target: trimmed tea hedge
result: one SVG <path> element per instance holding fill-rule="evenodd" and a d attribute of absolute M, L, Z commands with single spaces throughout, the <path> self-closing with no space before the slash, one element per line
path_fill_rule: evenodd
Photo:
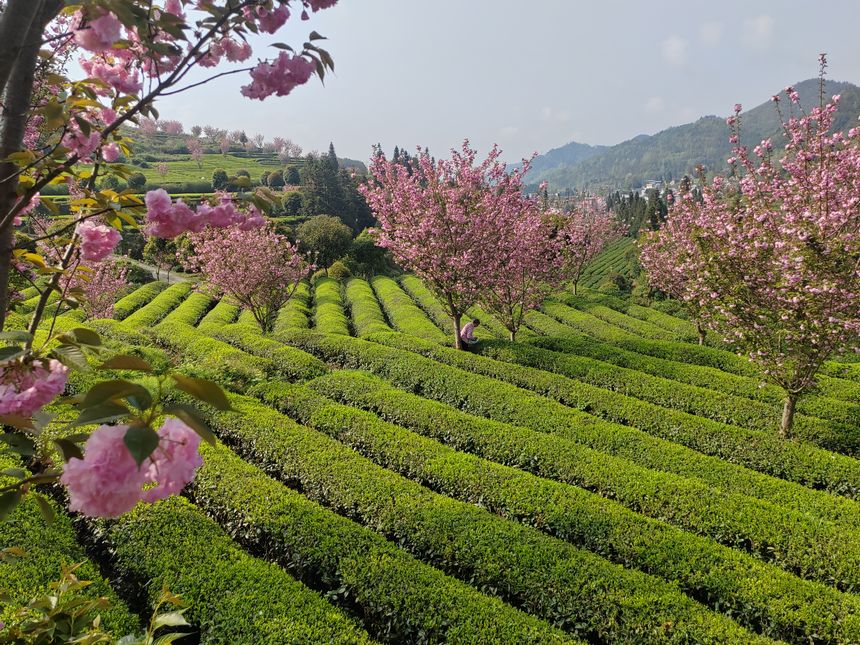
<path fill-rule="evenodd" d="M 518 611 L 459 582 L 420 562 L 372 531 L 324 508 L 268 477 L 257 468 L 243 461 L 222 444 L 203 448 L 204 463 L 190 488 L 190 497 L 218 521 L 236 539 L 251 550 L 279 563 L 303 580 L 359 609 L 364 626 L 376 637 L 389 642 L 418 643 L 453 642 L 518 643 L 562 643 L 571 640 L 544 622 Z"/>
<path fill-rule="evenodd" d="M 615 502 L 566 484 L 545 479 L 457 451 L 382 420 L 373 415 L 284 384 L 269 383 L 256 388 L 266 401 L 284 412 L 350 446 L 383 467 L 396 471 L 444 495 L 482 506 L 506 518 L 532 526 L 624 565 L 677 582 L 690 596 L 725 612 L 754 630 L 764 623 L 763 631 L 772 638 L 795 639 L 825 636 L 834 643 L 860 638 L 860 598 L 835 591 L 819 584 L 802 581 L 745 555 L 660 522 L 642 517 Z M 341 372 L 343 376 L 318 383 L 320 389 L 338 395 L 343 380 L 353 374 Z M 437 436 L 458 432 L 458 427 L 438 427 Z M 755 508 L 744 508 L 745 513 L 755 515 Z"/>
<path fill-rule="evenodd" d="M 374 293 L 367 281 L 363 279 L 353 277 L 346 281 L 344 292 L 346 301 L 349 307 L 353 327 L 357 336 L 362 336 L 370 333 L 392 331 L 387 323 Z"/>
<path fill-rule="evenodd" d="M 120 582 L 134 589 L 145 587 L 153 599 L 164 584 L 188 603 L 187 618 L 198 628 L 201 642 L 232 644 L 238 643 L 297 644 L 330 642 L 345 643 L 371 643 L 370 637 L 339 610 L 275 565 L 250 557 L 237 547 L 217 525 L 183 499 L 174 497 L 150 507 L 141 505 L 108 527 L 106 537 L 111 546 L 113 564 L 122 577 Z"/>
<path fill-rule="evenodd" d="M 40 513 L 36 503 L 31 497 L 26 497 L 6 519 L 0 522 L 0 548 L 18 547 L 25 552 L 20 558 L 0 558 L 0 588 L 11 598 L 11 603 L 0 604 L 0 620 L 8 622 L 17 607 L 26 603 L 34 597 L 49 594 L 49 583 L 60 579 L 63 565 L 81 564 L 76 572 L 77 578 L 93 583 L 82 592 L 84 596 L 91 599 L 106 597 L 112 606 L 100 612 L 104 628 L 118 636 L 139 631 L 139 621 L 103 578 L 98 568 L 87 556 L 77 541 L 70 517 L 52 501 L 48 502 L 56 516 L 52 523 L 47 523 Z M 8 454 L 0 454 L 0 470 L 20 467 L 20 462 Z M 7 477 L 0 477 L 4 484 L 8 483 Z"/>
<path fill-rule="evenodd" d="M 215 302 L 212 296 L 206 293 L 200 292 L 195 292 L 190 294 L 187 298 L 167 315 L 162 321 L 162 323 L 181 323 L 195 326 L 210 309 L 214 306 Z"/>
<path fill-rule="evenodd" d="M 180 282 L 169 286 L 153 298 L 150 302 L 138 309 L 122 320 L 121 324 L 127 329 L 134 331 L 141 329 L 145 329 L 154 325 L 164 318 L 168 313 L 182 302 L 192 292 L 193 284 L 186 282 Z"/>
<path fill-rule="evenodd" d="M 402 349 L 418 353 L 438 361 L 500 380 L 537 392 L 572 407 L 638 428 L 656 436 L 730 462 L 737 463 L 761 472 L 813 487 L 835 490 L 846 482 L 832 479 L 834 473 L 844 473 L 860 481 L 860 461 L 821 449 L 811 444 L 782 440 L 775 434 L 751 431 L 661 407 L 564 377 L 532 368 L 502 362 L 396 334 L 377 334 L 368 339 Z"/>
<path fill-rule="evenodd" d="M 311 312 L 309 308 L 310 298 L 310 288 L 308 282 L 304 280 L 298 284 L 293 296 L 290 299 L 280 310 L 276 319 L 274 327 L 275 331 L 281 331 L 289 329 L 306 329 L 310 327 L 310 322 Z"/>
<path fill-rule="evenodd" d="M 528 345 L 498 341 L 487 341 L 476 348 L 477 353 L 493 359 L 548 371 L 660 406 L 703 417 L 720 422 L 776 434 L 781 416 L 781 408 L 763 403 L 650 375 L 633 369 L 617 367 L 608 363 L 569 354 L 563 354 Z M 851 419 L 853 425 L 841 424 L 799 414 L 795 418 L 794 435 L 823 447 L 854 456 L 860 449 L 860 418 Z"/>
<path fill-rule="evenodd" d="M 398 330 L 407 334 L 438 343 L 446 344 L 454 342 L 453 331 L 446 333 L 437 327 L 428 317 L 397 284 L 394 279 L 384 276 L 376 276 L 370 281 L 374 291 L 391 324 Z"/>
<path fill-rule="evenodd" d="M 399 278 L 400 285 L 403 289 L 419 306 L 444 333 L 448 329 L 453 330 L 453 323 L 444 308 L 433 293 L 426 287 L 420 279 L 413 275 L 404 275 Z M 481 325 L 476 328 L 474 332 L 475 336 L 480 339 L 494 338 L 496 334 L 491 328 L 495 325 L 503 329 L 502 337 L 506 336 L 507 332 L 501 325 L 486 312 L 482 312 L 483 317 L 475 311 L 470 310 L 463 317 L 463 323 L 470 317 L 478 317 L 481 321 Z"/>
<path fill-rule="evenodd" d="M 646 467 L 701 479 L 722 490 L 748 495 L 806 512 L 812 512 L 826 518 L 838 518 L 845 513 L 845 507 L 855 508 L 852 502 L 753 471 L 652 436 L 630 427 L 603 421 L 515 386 L 445 365 L 418 355 L 363 340 L 295 331 L 279 338 L 316 355 L 328 363 L 377 373 L 400 387 L 498 421 L 517 424 L 545 433 L 554 434 L 609 454 L 628 459 Z M 814 469 L 801 462 L 797 467 L 798 475 L 814 473 L 838 491 L 848 495 L 860 491 L 860 477 L 857 473 L 856 460 L 838 459 Z"/>
<path fill-rule="evenodd" d="M 677 362 L 620 349 L 584 336 L 569 336 L 562 337 L 535 337 L 528 340 L 528 344 L 565 355 L 577 355 L 610 363 L 619 367 L 632 369 L 686 384 L 761 401 L 777 406 L 781 405 L 784 395 L 781 389 L 772 385 L 763 385 L 760 380 L 728 373 L 714 368 Z M 811 394 L 807 394 L 798 401 L 798 412 L 843 423 L 860 423 L 860 405 L 839 399 Z M 860 388 L 856 388 L 859 396 Z"/>
<path fill-rule="evenodd" d="M 755 642 L 760 639 L 726 618 L 709 611 L 686 597 L 671 585 L 645 574 L 625 569 L 540 532 L 497 517 L 474 506 L 446 498 L 375 465 L 329 437 L 297 424 L 250 398 L 234 396 L 230 398 L 236 412 L 212 413 L 208 420 L 215 431 L 241 445 L 246 455 L 261 463 L 285 481 L 300 484 L 303 493 L 369 525 L 420 557 L 483 590 L 496 593 L 519 607 L 573 633 L 592 639 L 646 642 L 700 642 L 713 640 Z"/>
<path fill-rule="evenodd" d="M 117 320 L 122 320 L 149 302 L 162 291 L 168 287 L 168 283 L 157 281 L 153 281 L 138 288 L 122 298 L 115 303 L 112 317 Z"/>
<path fill-rule="evenodd" d="M 210 333 L 216 331 L 224 326 L 235 322 L 240 313 L 240 308 L 236 305 L 232 303 L 226 298 L 222 297 L 220 301 L 203 317 L 197 325 L 197 328 L 204 333 Z"/>
<path fill-rule="evenodd" d="M 341 285 L 337 280 L 322 277 L 314 281 L 314 326 L 320 332 L 346 335 L 350 334 L 348 317 L 344 314 L 343 302 L 341 296 Z"/>

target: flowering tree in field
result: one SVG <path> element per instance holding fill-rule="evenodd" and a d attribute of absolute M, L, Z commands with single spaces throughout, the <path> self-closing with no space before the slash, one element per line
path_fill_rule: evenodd
<path fill-rule="evenodd" d="M 740 104 L 729 119 L 735 151 L 729 165 L 736 169 L 730 179 L 716 178 L 702 189 L 703 202 L 682 198 L 673 209 L 664 230 L 650 236 L 643 247 L 642 261 L 654 285 L 676 294 L 696 308 L 703 321 L 761 366 L 765 374 L 786 392 L 780 434 L 790 435 L 797 399 L 812 386 L 821 364 L 836 352 L 857 347 L 860 337 L 860 127 L 846 133 L 830 132 L 840 97 L 824 103 L 822 82 L 822 103 L 807 113 L 800 108 L 797 94 L 791 87 L 786 90 L 791 112 L 784 122 L 785 146 L 783 158 L 776 162 L 770 141 L 764 141 L 751 152 L 738 144 Z M 822 80 L 825 61 L 822 55 Z"/>
<path fill-rule="evenodd" d="M 75 275 L 74 282 L 78 283 L 83 293 L 82 306 L 87 318 L 109 318 L 113 316 L 114 303 L 127 285 L 127 267 L 117 267 L 115 262 L 106 261 L 97 263 L 92 267 L 80 267 Z M 90 271 L 82 271 L 83 268 L 88 268 Z"/>
<path fill-rule="evenodd" d="M 495 146 L 483 162 L 476 165 L 476 152 L 465 141 L 461 151 L 453 151 L 451 160 L 433 161 L 426 150 L 420 150 L 412 163 L 411 172 L 402 163 L 388 160 L 379 152 L 372 161 L 371 170 L 374 180 L 360 188 L 380 222 L 376 234 L 379 245 L 390 250 L 400 264 L 416 273 L 440 299 L 453 323 L 455 346 L 461 347 L 459 332 L 462 314 L 484 294 L 492 291 L 502 278 L 507 258 L 500 252 L 500 236 L 533 210 L 534 204 L 524 198 L 522 191 L 522 169 L 509 173 L 499 159 L 500 151 Z"/>
<path fill-rule="evenodd" d="M 602 200 L 592 198 L 577 201 L 567 213 L 556 213 L 553 218 L 557 231 L 558 244 L 562 259 L 559 275 L 573 284 L 573 293 L 576 294 L 577 286 L 584 268 L 611 242 L 621 236 L 620 228 L 610 212 L 606 209 Z"/>
<path fill-rule="evenodd" d="M 262 332 L 267 333 L 272 330 L 279 309 L 292 297 L 301 279 L 307 276 L 312 267 L 287 238 L 277 233 L 260 218 L 257 223 L 247 219 L 248 224 L 219 229 L 209 228 L 189 236 L 194 249 L 188 261 L 189 268 L 199 270 L 211 286 L 234 299 L 239 305 L 252 313 Z"/>
<path fill-rule="evenodd" d="M 0 423 L 14 430 L 0 435 L 3 444 L 26 455 L 36 451 L 35 437 L 50 419 L 40 409 L 63 391 L 70 367 L 85 367 L 86 354 L 104 353 L 99 337 L 84 327 L 53 335 L 39 347 L 34 346 L 35 334 L 46 315 L 50 296 L 61 294 L 55 313 L 85 294 L 69 287 L 82 279 L 82 265 L 94 273 L 117 244 L 121 231 L 138 225 L 144 215 L 147 235 L 171 238 L 183 233 L 233 226 L 259 226 L 263 221 L 258 209 L 272 203 L 268 195 L 254 195 L 252 213 L 228 218 L 223 210 L 207 206 L 195 210 L 159 191 L 148 193 L 145 202 L 130 192 L 97 187 L 103 177 L 129 178 L 131 169 L 119 163 L 120 156 L 132 156 L 133 142 L 125 136 L 124 126 L 137 125 L 141 132 L 156 132 L 158 115 L 153 105 L 160 96 L 179 93 L 226 74 L 249 74 L 241 94 L 254 99 L 286 95 L 316 74 L 321 77 L 334 66 L 329 54 L 315 44 L 321 36 L 313 32 L 299 51 L 282 44 L 272 58 L 218 72 L 194 84 L 187 80 L 192 70 L 248 61 L 252 54 L 248 34 L 275 34 L 296 11 L 305 20 L 311 13 L 334 5 L 336 0 L 85 0 L 7 0 L 0 4 L 0 225 L 0 330 L 5 326 L 13 271 L 25 276 L 41 294 L 26 331 L 5 331 L 0 338 L 8 345 L 0 349 Z M 74 509 L 93 515 L 116 515 L 140 499 L 148 501 L 177 491 L 193 474 L 197 441 L 212 438 L 194 407 L 171 406 L 160 397 L 169 384 L 224 410 L 230 405 L 216 384 L 171 373 L 157 375 L 157 392 L 122 377 L 98 383 L 76 401 L 82 412 L 72 426 L 98 422 L 123 423 L 53 442 L 67 462 L 64 478 Z M 65 182 L 71 186 L 70 215 L 62 217 L 51 200 L 40 202 L 59 224 L 29 236 L 27 222 L 44 186 Z M 0 485 L 0 518 L 7 516 L 24 494 L 59 478 L 57 471 L 47 470 Z M 121 356 L 98 361 L 105 370 L 153 371 L 140 358 Z M 66 69 L 72 59 L 84 73 L 73 77 Z M 166 130 L 182 132 L 175 124 L 161 123 Z M 44 454 L 41 463 L 50 464 L 50 455 Z M 53 251 L 42 255 L 39 244 Z M 155 420 L 170 417 L 158 428 Z"/>
<path fill-rule="evenodd" d="M 203 150 L 200 140 L 192 137 L 187 139 L 186 144 L 192 160 L 196 162 L 199 168 L 202 168 Z"/>

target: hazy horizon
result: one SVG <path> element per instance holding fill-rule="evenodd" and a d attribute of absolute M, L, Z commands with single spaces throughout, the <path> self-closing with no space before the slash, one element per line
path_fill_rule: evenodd
<path fill-rule="evenodd" d="M 787 85 L 816 76 L 818 52 L 829 53 L 828 79 L 860 83 L 860 42 L 853 33 L 860 6 L 848 0 L 827 2 L 827 13 L 811 2 L 768 0 L 754 3 L 732 0 L 714 8 L 667 0 L 646 6 L 611 0 L 594 7 L 558 0 L 546 0 L 528 5 L 506 1 L 474 0 L 466 4 L 446 0 L 432 4 L 387 0 L 342 1 L 335 7 L 315 14 L 310 22 L 292 20 L 282 36 L 254 39 L 257 56 L 272 56 L 266 45 L 277 40 L 299 45 L 313 28 L 329 38 L 325 43 L 335 59 L 336 71 L 323 88 L 316 78 L 287 97 L 251 102 L 238 93 L 247 75 L 231 76 L 157 103 L 163 117 L 181 120 L 187 129 L 196 124 L 290 138 L 309 150 L 326 150 L 331 140 L 340 156 L 366 160 L 375 142 L 385 148 L 427 146 L 439 156 L 468 137 L 481 151 L 498 142 L 508 162 L 571 142 L 612 145 L 641 134 L 650 134 L 712 114 L 726 116 L 737 101 L 753 108 Z"/>

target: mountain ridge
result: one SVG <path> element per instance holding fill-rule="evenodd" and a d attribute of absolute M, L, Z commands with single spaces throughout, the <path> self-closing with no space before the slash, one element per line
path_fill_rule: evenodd
<path fill-rule="evenodd" d="M 531 188 L 546 180 L 552 191 L 589 189 L 636 189 L 649 180 L 678 180 L 685 174 L 692 175 L 699 164 L 710 172 L 720 172 L 726 168 L 725 160 L 732 154 L 728 128 L 723 117 L 708 115 L 689 123 L 673 126 L 651 135 L 641 134 L 612 146 L 583 144 L 573 141 L 553 149 L 535 158 L 525 179 Z M 771 137 L 776 145 L 782 138 L 779 116 L 770 99 L 741 113 L 741 142 L 752 147 L 763 139 Z M 835 123 L 835 129 L 843 130 L 854 125 L 860 110 L 860 87 L 851 83 L 827 80 L 824 95 L 827 100 L 834 94 L 841 94 L 841 100 Z M 800 95 L 801 105 L 808 109 L 819 102 L 819 79 L 813 77 L 794 85 Z M 780 105 L 783 110 L 789 110 L 784 95 Z"/>

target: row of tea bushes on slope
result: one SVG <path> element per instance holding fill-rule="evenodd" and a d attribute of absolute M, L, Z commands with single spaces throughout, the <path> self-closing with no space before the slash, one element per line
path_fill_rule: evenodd
<path fill-rule="evenodd" d="M 296 482 L 306 495 L 368 525 L 431 564 L 468 581 L 482 591 L 494 591 L 518 607 L 564 629 L 587 638 L 649 642 L 697 641 L 754 642 L 760 639 L 731 621 L 706 610 L 669 585 L 649 576 L 612 565 L 598 557 L 529 528 L 502 519 L 477 508 L 434 493 L 372 463 L 327 436 L 300 425 L 252 399 L 234 396 L 230 398 L 236 413 L 213 413 L 208 422 L 218 435 L 238 445 L 243 454 L 287 482 Z"/>
<path fill-rule="evenodd" d="M 267 476 L 255 466 L 243 461 L 220 443 L 213 448 L 203 447 L 204 464 L 191 486 L 189 495 L 198 505 L 215 518 L 236 539 L 251 550 L 279 563 L 297 576 L 325 592 L 327 597 L 358 610 L 364 626 L 378 639 L 389 642 L 430 643 L 436 642 L 563 643 L 571 640 L 540 620 L 522 613 L 415 559 L 373 531 L 322 507 Z"/>
<path fill-rule="evenodd" d="M 623 368 L 632 369 L 669 380 L 734 396 L 742 397 L 775 406 L 781 405 L 784 395 L 781 389 L 772 385 L 763 385 L 759 380 L 728 373 L 714 368 L 678 362 L 637 353 L 594 340 L 584 335 L 573 332 L 563 336 L 537 337 L 528 340 L 528 345 L 545 349 L 560 355 L 571 355 L 594 359 Z M 860 404 L 810 393 L 798 401 L 798 413 L 831 420 L 842 424 L 860 421 Z M 540 323 L 551 326 L 554 321 L 544 323 L 545 316 L 540 316 Z M 539 315 L 530 317 L 535 325 Z M 860 386 L 856 391 L 860 396 Z"/>
<path fill-rule="evenodd" d="M 388 324 L 372 289 L 365 279 L 353 278 L 347 279 L 344 289 L 345 299 L 350 311 L 350 315 L 353 327 L 357 336 L 363 336 L 371 333 L 392 331 Z"/>
<path fill-rule="evenodd" d="M 274 326 L 274 331 L 280 331 L 288 329 L 304 329 L 309 328 L 312 314 L 310 307 L 310 303 L 311 295 L 309 283 L 304 279 L 297 286 L 291 298 L 279 311 Z"/>
<path fill-rule="evenodd" d="M 588 410 L 588 421 L 597 421 L 593 415 L 598 415 L 709 455 L 748 467 L 761 472 L 813 487 L 834 490 L 846 482 L 832 479 L 834 474 L 847 474 L 853 479 L 860 479 L 860 461 L 830 452 L 808 443 L 781 440 L 776 434 L 752 431 L 712 421 L 693 415 L 664 408 L 562 376 L 536 369 L 499 361 L 395 334 L 376 334 L 370 340 L 418 353 L 438 361 L 539 393 L 575 409 Z"/>
<path fill-rule="evenodd" d="M 633 428 L 601 421 L 565 406 L 512 385 L 445 365 L 412 353 L 360 340 L 302 332 L 292 332 L 282 336 L 283 340 L 318 356 L 328 363 L 377 373 L 399 387 L 497 421 L 516 424 L 588 446 L 597 451 L 626 459 L 646 467 L 702 480 L 718 489 L 757 498 L 799 511 L 813 513 L 821 518 L 838 519 L 856 507 L 853 502 L 747 469 L 654 437 Z M 830 471 L 823 471 L 832 481 L 833 485 L 849 490 L 860 490 L 854 482 L 860 477 L 853 472 L 857 465 L 846 459 L 841 470 L 832 463 Z"/>
<path fill-rule="evenodd" d="M 478 346 L 477 352 L 486 357 L 551 372 L 660 406 L 740 427 L 777 434 L 781 411 L 777 406 L 681 383 L 628 368 L 622 368 L 592 359 L 569 354 L 564 354 L 529 345 L 496 341 L 489 341 Z M 853 456 L 860 450 L 860 405 L 854 410 L 857 415 L 841 423 L 798 414 L 795 423 L 795 436 L 825 448 Z"/>
<path fill-rule="evenodd" d="M 200 631 L 200 642 L 229 644 L 240 643 L 371 643 L 369 636 L 342 612 L 277 566 L 251 557 L 237 547 L 223 531 L 200 511 L 181 498 L 173 497 L 151 506 L 141 505 L 104 529 L 104 540 L 112 555 L 112 564 L 120 575 L 120 583 L 134 589 L 146 589 L 153 598 L 164 585 L 188 603 L 187 617 Z"/>
<path fill-rule="evenodd" d="M 614 344 L 621 348 L 665 359 L 717 368 L 737 375 L 761 378 L 761 374 L 757 367 L 749 360 L 725 350 L 674 341 L 665 341 L 643 338 L 600 320 L 590 314 L 556 302 L 546 301 L 542 308 L 544 312 L 560 322 L 597 339 Z M 821 392 L 829 396 L 844 398 L 831 392 L 831 388 L 838 388 L 844 385 L 839 383 L 829 383 L 833 379 L 847 379 L 852 381 L 851 385 L 856 390 L 855 383 L 860 381 L 860 366 L 830 361 L 823 364 L 820 372 L 819 385 Z"/>
<path fill-rule="evenodd" d="M 140 287 L 118 300 L 114 305 L 112 317 L 117 320 L 123 320 L 136 311 L 151 301 L 155 296 L 168 287 L 168 283 L 157 281 L 153 281 Z"/>
<path fill-rule="evenodd" d="M 341 283 L 331 278 L 319 278 L 314 281 L 314 326 L 319 332 L 348 335 L 350 334 L 349 321 L 344 312 L 344 307 L 341 295 Z"/>
<path fill-rule="evenodd" d="M 374 415 L 307 392 L 305 388 L 270 382 L 256 389 L 269 404 L 344 443 L 381 465 L 447 496 L 484 507 L 504 517 L 539 529 L 630 568 L 635 568 L 677 583 L 687 594 L 714 608 L 718 608 L 752 629 L 761 628 L 770 637 L 801 641 L 814 636 L 841 643 L 860 638 L 860 598 L 796 578 L 754 558 L 634 512 L 617 503 L 568 484 L 557 482 L 460 452 L 382 420 Z M 355 374 L 341 371 L 323 379 L 320 389 L 337 396 L 344 379 Z M 439 422 L 438 434 L 457 433 L 459 428 Z"/>
<path fill-rule="evenodd" d="M 453 341 L 453 331 L 448 334 L 439 329 L 427 316 L 397 284 L 394 279 L 384 276 L 376 276 L 371 281 L 372 287 L 391 325 L 401 332 L 437 343 L 449 343 Z"/>
<path fill-rule="evenodd" d="M 453 330 L 451 319 L 434 294 L 414 275 L 402 275 L 400 279 L 400 284 L 404 290 L 436 324 L 443 332 L 449 329 Z M 476 306 L 471 308 L 463 317 L 463 323 L 472 318 L 478 318 L 482 323 L 473 331 L 477 339 L 488 339 L 497 336 L 505 337 L 509 334 L 498 321 L 486 312 L 482 311 Z"/>

